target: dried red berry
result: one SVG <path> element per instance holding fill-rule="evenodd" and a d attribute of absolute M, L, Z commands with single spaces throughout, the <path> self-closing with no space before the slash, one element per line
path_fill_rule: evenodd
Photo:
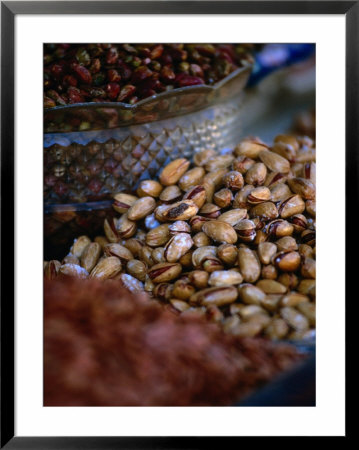
<path fill-rule="evenodd" d="M 64 65 L 62 64 L 53 64 L 51 68 L 51 75 L 52 75 L 54 79 L 58 80 L 63 76 L 64 72 Z"/>
<path fill-rule="evenodd" d="M 128 65 L 122 61 L 119 61 L 117 65 L 117 69 L 123 81 L 126 81 L 130 79 L 132 75 L 132 71 Z"/>
<path fill-rule="evenodd" d="M 186 74 L 180 73 L 182 74 L 177 75 L 175 81 L 178 86 L 181 87 L 204 84 L 204 80 L 202 78 L 188 75 Z"/>
<path fill-rule="evenodd" d="M 117 99 L 118 102 L 122 102 L 132 96 L 136 90 L 136 87 L 132 85 L 125 85 L 121 90 L 119 95 Z"/>
<path fill-rule="evenodd" d="M 151 50 L 150 57 L 153 60 L 155 60 L 161 56 L 163 52 L 163 48 L 164 49 L 162 44 L 158 44 L 160 45 L 157 45 Z"/>
<path fill-rule="evenodd" d="M 118 83 L 121 79 L 121 77 L 117 70 L 113 69 L 111 69 L 107 71 L 107 77 L 109 81 L 110 82 L 114 82 Z"/>
<path fill-rule="evenodd" d="M 73 64 L 73 69 L 76 74 L 80 80 L 81 81 L 85 84 L 91 84 L 92 80 L 92 78 L 91 74 L 88 69 L 83 66 L 77 64 Z"/>
<path fill-rule="evenodd" d="M 120 90 L 120 85 L 117 83 L 112 83 L 112 82 L 107 84 L 105 89 L 109 98 L 113 100 L 117 98 L 119 94 Z"/>
<path fill-rule="evenodd" d="M 70 86 L 67 91 L 68 96 L 69 100 L 69 103 L 73 104 L 74 103 L 80 103 L 84 102 L 84 98 L 81 94 L 80 90 L 78 88 L 71 86 Z"/>
<path fill-rule="evenodd" d="M 72 75 L 65 75 L 63 79 L 63 84 L 66 86 L 72 86 L 76 87 L 78 83 L 77 79 Z"/>
<path fill-rule="evenodd" d="M 56 106 L 56 102 L 52 99 L 46 96 L 44 96 L 44 108 L 49 108 L 54 107 Z"/>
<path fill-rule="evenodd" d="M 101 64 L 100 59 L 96 58 L 92 61 L 92 63 L 89 69 L 91 73 L 93 73 L 94 74 L 99 72 L 101 68 Z"/>
<path fill-rule="evenodd" d="M 163 66 L 160 72 L 160 75 L 163 82 L 168 83 L 169 83 L 175 80 L 176 76 L 173 70 L 168 66 Z"/>
<path fill-rule="evenodd" d="M 106 57 L 106 63 L 110 65 L 111 65 L 115 64 L 118 58 L 118 51 L 116 47 L 111 47 L 111 48 L 107 50 Z"/>
<path fill-rule="evenodd" d="M 139 66 L 134 72 L 132 76 L 132 83 L 138 83 L 142 81 L 151 76 L 153 72 L 147 67 L 145 66 Z"/>

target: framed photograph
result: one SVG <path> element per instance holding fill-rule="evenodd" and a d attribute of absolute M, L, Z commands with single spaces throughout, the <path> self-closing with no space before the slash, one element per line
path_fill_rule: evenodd
<path fill-rule="evenodd" d="M 345 220 L 353 192 L 357 192 L 359 2 L 199 1 L 161 1 L 1 2 L 1 448 L 67 449 L 84 448 L 192 448 L 220 444 L 219 439 L 259 436 L 347 436 L 345 409 L 345 281 L 349 258 L 345 239 L 353 230 L 353 221 Z M 336 226 L 346 233 L 332 233 L 334 209 Z"/>

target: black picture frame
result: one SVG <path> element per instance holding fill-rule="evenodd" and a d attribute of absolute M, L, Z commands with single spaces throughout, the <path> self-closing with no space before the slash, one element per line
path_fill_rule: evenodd
<path fill-rule="evenodd" d="M 6 1 L 1 3 L 1 130 L 1 301 L 1 436 L 0 447 L 8 449 L 90 449 L 149 448 L 153 449 L 166 448 L 198 448 L 221 445 L 220 439 L 232 444 L 238 438 L 138 437 L 27 437 L 14 435 L 14 282 L 14 155 L 14 21 L 17 14 L 184 14 L 275 14 L 336 14 L 345 15 L 346 25 L 346 193 L 351 189 L 358 193 L 358 168 L 359 134 L 356 129 L 359 122 L 359 67 L 358 63 L 359 47 L 359 1 L 167 1 L 77 1 L 72 2 L 64 1 Z M 354 221 L 346 220 L 346 236 L 354 232 Z M 348 219 L 348 209 L 349 196 L 346 200 L 346 219 Z M 351 193 L 350 201 L 357 202 L 357 197 Z M 346 263 L 349 268 L 349 251 L 346 251 Z M 349 276 L 346 271 L 346 283 L 348 288 Z"/>

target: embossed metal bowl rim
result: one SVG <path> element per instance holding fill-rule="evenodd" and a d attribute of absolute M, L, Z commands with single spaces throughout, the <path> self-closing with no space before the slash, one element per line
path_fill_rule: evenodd
<path fill-rule="evenodd" d="M 76 203 L 54 204 L 44 204 L 44 213 L 49 214 L 59 212 L 59 213 L 72 211 L 73 212 L 92 211 L 96 210 L 109 209 L 112 207 L 113 200 L 103 200 L 91 202 Z"/>
<path fill-rule="evenodd" d="M 138 109 L 156 100 L 165 100 L 165 99 L 184 94 L 191 93 L 210 94 L 218 91 L 228 83 L 239 76 L 248 71 L 248 78 L 253 68 L 253 64 L 248 64 L 233 71 L 227 76 L 213 85 L 208 85 L 208 84 L 188 86 L 180 88 L 176 88 L 169 91 L 160 93 L 146 98 L 132 105 L 127 103 L 119 102 L 89 102 L 70 104 L 71 105 L 58 106 L 44 109 L 44 117 L 48 113 L 56 112 L 58 111 L 65 112 L 69 110 L 74 110 L 82 108 L 116 108 L 135 112 Z M 219 102 L 222 99 L 218 99 Z"/>

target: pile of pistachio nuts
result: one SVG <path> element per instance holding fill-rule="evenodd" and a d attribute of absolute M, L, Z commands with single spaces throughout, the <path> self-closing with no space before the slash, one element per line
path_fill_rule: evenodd
<path fill-rule="evenodd" d="M 131 291 L 146 291 L 153 298 L 166 303 L 181 314 L 201 314 L 220 325 L 225 332 L 241 336 L 266 336 L 271 339 L 309 339 L 315 336 L 315 232 L 316 228 L 315 217 L 315 143 L 311 138 L 288 135 L 278 135 L 270 147 L 258 138 L 245 138 L 232 150 L 226 150 L 219 154 L 212 150 L 203 150 L 194 155 L 192 164 L 185 158 L 176 159 L 163 168 L 158 180 L 145 180 L 140 183 L 135 194 L 119 193 L 114 196 L 113 207 L 120 215 L 104 222 L 104 236 L 98 236 L 92 241 L 86 236 L 79 237 L 63 260 L 45 262 L 45 277 L 50 278 L 65 275 L 105 279 L 117 278 Z"/>

